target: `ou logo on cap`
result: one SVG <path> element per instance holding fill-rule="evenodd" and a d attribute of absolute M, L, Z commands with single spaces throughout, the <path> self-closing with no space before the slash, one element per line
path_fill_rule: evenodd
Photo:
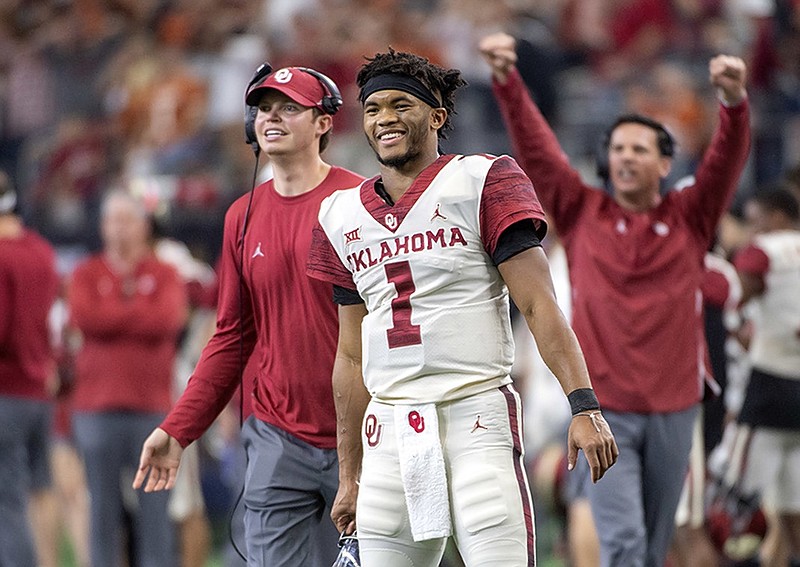
<path fill-rule="evenodd" d="M 288 83 L 292 78 L 292 74 L 291 70 L 287 68 L 284 68 L 277 71 L 274 76 L 275 81 L 279 83 Z"/>

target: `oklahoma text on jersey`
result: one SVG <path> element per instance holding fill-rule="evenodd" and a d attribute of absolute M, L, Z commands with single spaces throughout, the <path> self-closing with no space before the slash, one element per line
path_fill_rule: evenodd
<path fill-rule="evenodd" d="M 435 248 L 446 248 L 458 246 L 467 246 L 467 242 L 459 227 L 450 227 L 449 232 L 444 228 L 440 228 L 435 232 L 430 231 L 420 232 L 395 238 L 381 242 L 377 245 L 360 248 L 348 254 L 346 258 L 349 270 L 354 273 L 396 257 Z M 350 234 L 355 231 L 350 231 L 346 234 Z"/>

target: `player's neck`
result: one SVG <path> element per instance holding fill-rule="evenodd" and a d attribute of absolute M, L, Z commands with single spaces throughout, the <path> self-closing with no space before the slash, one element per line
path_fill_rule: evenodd
<path fill-rule="evenodd" d="M 297 196 L 312 190 L 321 184 L 330 172 L 331 166 L 323 161 L 317 154 L 310 162 L 308 158 L 296 159 L 282 156 L 281 158 L 273 159 L 273 182 L 276 192 L 283 196 Z"/>
<path fill-rule="evenodd" d="M 380 166 L 380 172 L 384 187 L 387 193 L 395 204 L 398 201 L 414 182 L 421 172 L 434 163 L 439 156 L 438 152 L 428 152 L 422 155 L 400 167 L 395 167 L 383 165 Z"/>

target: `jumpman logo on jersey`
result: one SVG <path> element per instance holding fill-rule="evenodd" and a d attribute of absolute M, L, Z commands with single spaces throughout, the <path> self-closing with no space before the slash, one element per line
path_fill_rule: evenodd
<path fill-rule="evenodd" d="M 477 415 L 475 423 L 470 433 L 474 433 L 476 430 L 481 429 L 488 430 L 488 428 L 484 426 L 480 423 L 480 415 Z"/>
<path fill-rule="evenodd" d="M 441 214 L 440 209 L 441 204 L 437 203 L 436 208 L 433 215 L 430 220 L 431 222 L 439 218 L 443 220 L 448 220 L 446 219 L 448 218 Z"/>
<path fill-rule="evenodd" d="M 265 256 L 261 249 L 261 242 L 259 241 L 255 250 L 251 258 L 261 257 Z"/>

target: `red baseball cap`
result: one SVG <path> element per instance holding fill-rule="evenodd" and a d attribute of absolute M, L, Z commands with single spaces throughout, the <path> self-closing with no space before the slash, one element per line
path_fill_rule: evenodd
<path fill-rule="evenodd" d="M 265 90 L 274 89 L 284 94 L 297 103 L 307 107 L 315 107 L 323 111 L 322 100 L 326 93 L 320 81 L 312 75 L 296 67 L 288 67 L 279 69 L 268 75 L 261 82 L 254 85 L 248 90 L 245 99 L 246 104 L 250 106 L 257 106 Z"/>

